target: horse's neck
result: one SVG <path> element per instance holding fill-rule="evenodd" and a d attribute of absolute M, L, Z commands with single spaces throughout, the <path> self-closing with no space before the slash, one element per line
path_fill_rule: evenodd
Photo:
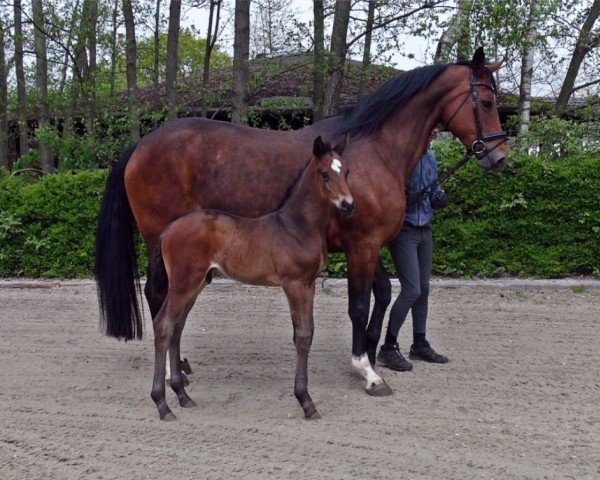
<path fill-rule="evenodd" d="M 432 130 L 441 120 L 442 107 L 440 102 L 450 89 L 435 86 L 435 82 L 430 88 L 418 94 L 404 107 L 389 117 L 382 127 L 379 138 L 381 144 L 388 151 L 383 151 L 385 157 L 391 160 L 393 170 L 404 179 L 412 172 L 425 151 L 429 142 L 429 138 Z"/>
<path fill-rule="evenodd" d="M 318 186 L 319 179 L 317 178 L 316 163 L 314 158 L 309 164 L 298 183 L 294 188 L 290 196 L 281 208 L 278 213 L 282 217 L 291 220 L 293 224 L 300 226 L 308 233 L 311 231 L 319 231 L 320 236 L 324 232 L 330 211 L 329 202 L 322 196 Z"/>

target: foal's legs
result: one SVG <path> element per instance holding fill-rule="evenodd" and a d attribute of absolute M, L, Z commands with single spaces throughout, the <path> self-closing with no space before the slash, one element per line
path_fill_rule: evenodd
<path fill-rule="evenodd" d="M 299 283 L 295 283 L 283 285 L 288 301 L 294 329 L 293 339 L 297 352 L 297 359 L 294 390 L 294 393 L 304 412 L 306 419 L 316 419 L 321 418 L 308 392 L 307 384 L 308 380 L 307 366 L 309 353 L 312 342 L 314 329 L 313 308 L 315 289 L 315 285 L 313 281 L 310 286 Z"/>
<path fill-rule="evenodd" d="M 165 391 L 166 356 L 177 330 L 180 337 L 187 313 L 191 307 L 189 298 L 169 292 L 163 306 L 153 321 L 155 350 L 155 369 L 151 396 L 157 406 L 161 420 L 175 420 L 175 416 L 169 408 L 166 401 Z M 180 400 L 188 398 L 183 387 L 183 379 L 181 375 L 179 361 L 176 365 L 171 353 L 172 375 L 172 382 L 178 383 L 176 392 Z M 177 368 L 178 372 L 174 372 L 173 366 Z M 177 361 L 179 352 L 177 349 Z"/>
<path fill-rule="evenodd" d="M 168 282 L 153 274 L 153 270 L 152 266 L 154 261 L 154 255 L 156 255 L 156 246 L 153 244 L 148 244 L 149 267 L 147 274 L 147 280 L 144 288 L 144 292 L 150 311 L 152 319 L 156 318 L 166 298 L 168 290 Z M 189 381 L 185 373 L 191 374 L 191 368 L 186 358 L 182 363 L 181 367 L 184 385 L 189 385 Z M 171 373 L 169 357 L 167 357 L 166 380 L 168 384 L 171 380 Z"/>
<path fill-rule="evenodd" d="M 379 255 L 377 247 L 356 245 L 346 252 L 348 270 L 349 314 L 353 325 L 352 365 L 355 370 L 360 373 L 367 382 L 366 391 L 369 395 L 380 396 L 390 395 L 393 391 L 378 374 L 373 370 L 367 354 L 367 327 L 370 303 L 370 298 L 376 266 L 379 259 Z"/>
<path fill-rule="evenodd" d="M 371 366 L 375 365 L 376 357 L 376 349 L 381 336 L 382 326 L 387 308 L 391 301 L 391 283 L 388 272 L 379 258 L 375 272 L 374 281 L 372 286 L 375 300 L 373 309 L 367 329 L 367 352 Z"/>
<path fill-rule="evenodd" d="M 179 316 L 175 326 L 169 350 L 170 363 L 171 367 L 171 387 L 176 394 L 181 407 L 188 408 L 196 406 L 196 404 L 187 394 L 184 387 L 187 379 L 182 371 L 180 356 L 180 344 L 182 332 L 189 312 L 193 306 L 197 297 L 204 287 L 206 283 L 203 283 L 198 290 L 187 303 L 183 314 Z"/>

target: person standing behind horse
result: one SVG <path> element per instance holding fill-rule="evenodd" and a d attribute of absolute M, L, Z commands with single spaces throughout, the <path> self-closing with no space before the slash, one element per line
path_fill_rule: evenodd
<path fill-rule="evenodd" d="M 391 309 L 385 340 L 378 354 L 377 361 L 391 369 L 398 371 L 408 371 L 412 369 L 412 363 L 404 358 L 400 351 L 397 339 L 400 330 L 410 310 L 413 318 L 413 343 L 410 349 L 409 357 L 435 363 L 447 363 L 449 358 L 436 352 L 426 339 L 426 329 L 430 276 L 432 267 L 433 247 L 431 224 L 433 211 L 444 207 L 448 204 L 447 195 L 437 182 L 426 191 L 421 191 L 438 179 L 437 161 L 429 146 L 412 174 L 406 189 L 407 204 L 403 226 L 400 232 L 388 245 L 401 286 L 401 290 Z M 438 130 L 434 128 L 430 137 L 430 142 L 437 136 Z"/>

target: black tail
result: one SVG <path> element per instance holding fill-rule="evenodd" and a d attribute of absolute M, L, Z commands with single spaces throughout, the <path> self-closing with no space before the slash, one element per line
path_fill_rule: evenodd
<path fill-rule="evenodd" d="M 138 302 L 138 296 L 141 295 L 136 254 L 133 216 L 125 190 L 124 178 L 125 168 L 135 148 L 135 144 L 123 153 L 119 161 L 109 174 L 103 197 L 99 215 L 95 246 L 95 264 L 94 271 L 98 289 L 100 312 L 100 325 L 107 335 L 126 340 L 141 339 L 143 334 L 143 320 Z"/>

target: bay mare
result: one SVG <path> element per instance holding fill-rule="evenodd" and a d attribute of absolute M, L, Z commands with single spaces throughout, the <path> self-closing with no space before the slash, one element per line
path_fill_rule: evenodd
<path fill-rule="evenodd" d="M 109 176 L 102 203 L 97 230 L 95 269 L 101 308 L 101 323 L 108 335 L 124 339 L 141 338 L 143 331 L 135 280 L 137 272 L 133 220 L 145 240 L 151 261 L 161 232 L 173 221 L 194 210 L 209 208 L 244 217 L 257 217 L 274 210 L 284 195 L 286 189 L 310 153 L 313 140 L 319 135 L 332 144 L 349 132 L 351 140 L 343 154 L 352 173 L 349 183 L 356 207 L 354 216 L 349 220 L 338 214 L 332 215 L 327 232 L 328 250 L 345 252 L 348 265 L 349 316 L 352 322 L 352 365 L 365 378 L 367 394 L 390 395 L 391 389 L 372 367 L 385 311 L 391 296 L 389 279 L 379 260 L 379 250 L 398 233 L 404 218 L 406 181 L 425 150 L 430 132 L 440 122 L 468 148 L 476 147 L 478 163 L 486 171 L 498 171 L 503 167 L 506 151 L 497 110 L 493 74 L 500 66 L 500 62 L 486 64 L 483 48 L 479 48 L 470 62 L 432 65 L 407 72 L 389 80 L 348 115 L 328 118 L 298 131 L 269 131 L 221 122 L 192 118 L 175 120 L 152 132 L 124 154 Z M 151 274 L 144 288 L 153 319 L 164 302 L 166 290 L 155 284 Z M 372 289 L 376 297 L 369 323 L 370 297 Z"/>
<path fill-rule="evenodd" d="M 297 353 L 294 393 L 308 419 L 320 418 L 307 389 L 308 377 L 307 364 L 314 331 L 313 310 L 316 277 L 323 271 L 327 257 L 325 233 L 331 212 L 334 207 L 347 217 L 352 215 L 354 206 L 347 182 L 349 171 L 340 156 L 347 142 L 347 136 L 333 149 L 318 136 L 314 143 L 313 155 L 300 177 L 290 189 L 290 195 L 278 210 L 255 219 L 241 218 L 213 210 L 202 209 L 188 214 L 171 223 L 160 237 L 159 248 L 150 267 L 155 283 L 167 286 L 167 297 L 153 322 L 155 341 L 155 372 L 151 396 L 156 404 L 161 420 L 175 419 L 165 400 L 165 365 L 168 350 L 171 362 L 171 385 L 182 407 L 190 407 L 196 404 L 186 393 L 180 363 L 180 340 L 187 316 L 197 297 L 209 281 L 212 269 L 216 269 L 233 279 L 253 285 L 282 286 L 288 300 L 293 326 L 293 338 Z"/>

